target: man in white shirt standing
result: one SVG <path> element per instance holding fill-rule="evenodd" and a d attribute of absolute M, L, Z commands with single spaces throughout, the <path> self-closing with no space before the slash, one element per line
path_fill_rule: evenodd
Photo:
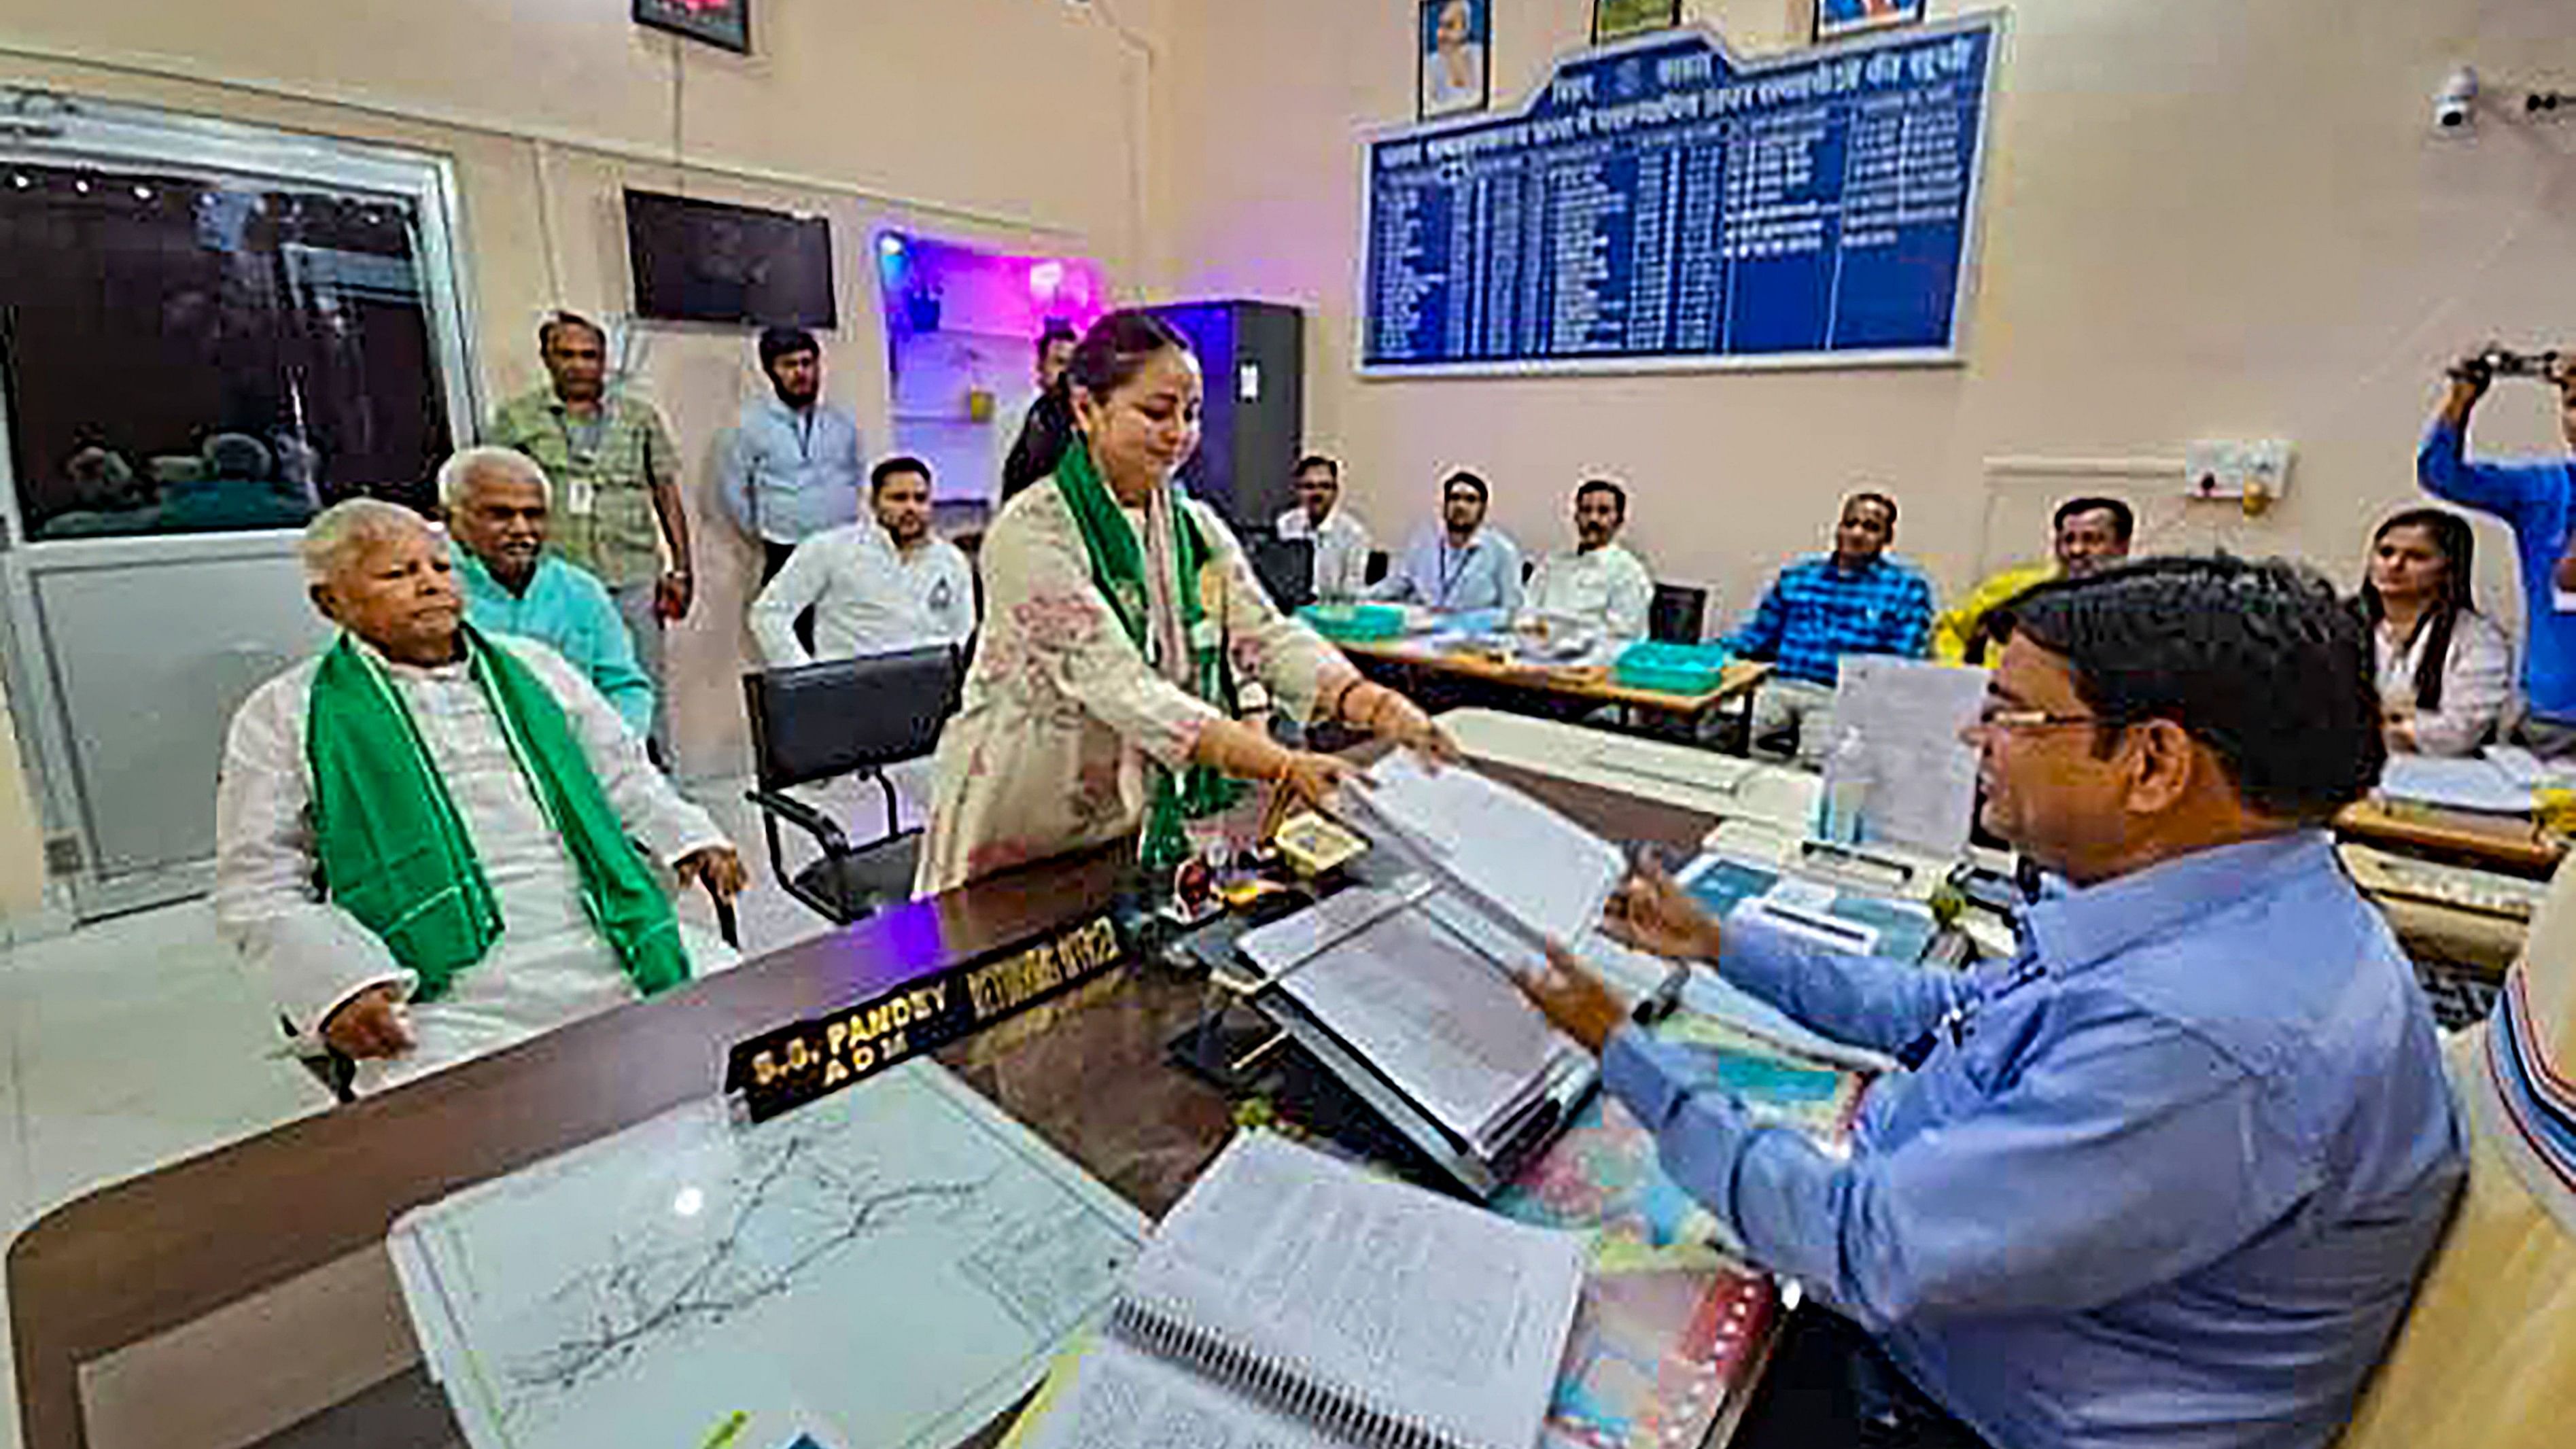
<path fill-rule="evenodd" d="M 1619 485 L 1603 478 L 1584 482 L 1575 494 L 1574 515 L 1577 545 L 1575 551 L 1553 553 L 1541 559 L 1525 589 L 1525 602 L 1515 623 L 1520 629 L 1546 636 L 1562 632 L 1588 635 L 1600 643 L 1626 644 L 1645 637 L 1654 588 L 1650 574 L 1638 557 L 1615 540 L 1625 521 L 1626 494 Z"/>
<path fill-rule="evenodd" d="M 1326 456 L 1310 455 L 1297 464 L 1296 484 L 1299 506 L 1281 514 L 1274 525 L 1277 536 L 1284 541 L 1309 540 L 1313 541 L 1313 588 L 1317 601 L 1338 602 L 1358 599 L 1365 589 L 1368 560 L 1374 546 L 1368 531 L 1354 516 L 1338 507 L 1341 488 L 1338 462 Z"/>
<path fill-rule="evenodd" d="M 873 517 L 807 538 L 753 605 L 749 622 L 765 664 L 772 669 L 965 641 L 976 623 L 973 568 L 960 549 L 931 530 L 932 475 L 927 463 L 901 455 L 878 464 L 870 476 Z M 815 612 L 814 644 L 810 652 L 796 636 L 793 622 L 809 608 Z"/>
<path fill-rule="evenodd" d="M 743 863 L 712 820 L 647 763 L 639 739 L 583 675 L 536 641 L 483 635 L 466 622 L 446 543 L 417 514 L 378 499 L 353 499 L 330 508 L 308 526 L 301 549 L 315 605 L 342 630 L 330 648 L 253 692 L 232 724 L 217 793 L 216 925 L 267 982 L 290 1025 L 358 1061 L 357 1090 L 374 1090 L 685 982 L 728 958 L 720 947 L 686 940 L 653 862 L 730 900 L 744 885 Z"/>

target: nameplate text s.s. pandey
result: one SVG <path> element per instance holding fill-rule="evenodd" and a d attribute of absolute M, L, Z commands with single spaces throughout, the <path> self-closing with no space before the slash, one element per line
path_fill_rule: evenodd
<path fill-rule="evenodd" d="M 761 1122 L 847 1087 L 911 1057 L 938 1048 L 1106 972 L 1126 958 L 1126 947 L 1113 916 L 1103 913 L 1023 949 L 992 959 L 961 964 L 843 1009 L 762 1032 L 735 1044 L 728 1052 L 724 1089 L 741 1095 L 750 1121 Z"/>

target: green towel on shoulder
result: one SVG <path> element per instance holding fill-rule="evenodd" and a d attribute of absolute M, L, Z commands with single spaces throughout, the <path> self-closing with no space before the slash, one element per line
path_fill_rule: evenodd
<path fill-rule="evenodd" d="M 460 816 L 400 696 L 379 665 L 345 633 L 323 659 L 313 679 L 306 734 L 314 821 L 324 892 L 387 943 L 397 961 L 419 977 L 418 1001 L 434 1001 L 449 992 L 455 975 L 482 960 L 504 929 L 497 901 Z M 690 966 L 669 902 L 627 836 L 556 700 L 527 666 L 468 625 L 461 629 L 472 677 L 491 703 L 519 768 L 577 869 L 583 905 L 640 991 L 651 996 L 689 980 Z"/>

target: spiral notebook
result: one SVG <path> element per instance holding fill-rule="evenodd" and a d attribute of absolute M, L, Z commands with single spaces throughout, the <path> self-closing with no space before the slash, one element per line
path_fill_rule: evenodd
<path fill-rule="evenodd" d="M 1057 1383 L 1013 1440 L 1027 1449 L 1140 1449 L 1179 1444 L 1264 1449 L 1525 1449 L 1539 1439 L 1575 1314 L 1586 1264 L 1577 1236 L 1523 1225 L 1408 1185 L 1386 1181 L 1271 1134 L 1241 1135 L 1166 1219 L 1068 1383 Z"/>

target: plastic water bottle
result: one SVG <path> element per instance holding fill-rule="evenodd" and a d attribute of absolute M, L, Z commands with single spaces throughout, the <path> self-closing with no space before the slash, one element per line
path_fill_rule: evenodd
<path fill-rule="evenodd" d="M 1830 843 L 1859 845 L 1865 841 L 1864 812 L 1871 785 L 1868 753 L 1858 729 L 1843 729 L 1826 761 L 1819 801 L 1818 837 Z"/>

